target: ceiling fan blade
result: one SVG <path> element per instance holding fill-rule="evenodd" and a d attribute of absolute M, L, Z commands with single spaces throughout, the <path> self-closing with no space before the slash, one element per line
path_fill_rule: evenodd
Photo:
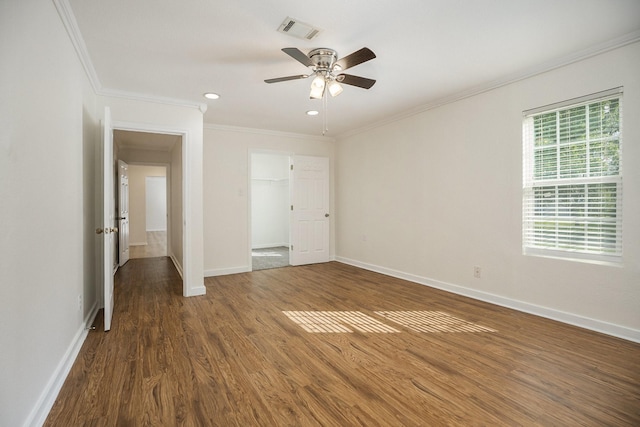
<path fill-rule="evenodd" d="M 348 74 L 341 74 L 336 77 L 337 82 L 368 89 L 370 89 L 376 82 L 376 80 Z"/>
<path fill-rule="evenodd" d="M 300 79 L 304 79 L 309 77 L 309 75 L 308 75 L 302 74 L 304 75 L 299 75 L 276 78 L 268 79 L 263 80 L 267 83 L 274 83 L 292 80 Z"/>
<path fill-rule="evenodd" d="M 340 69 L 335 71 L 345 70 L 370 60 L 376 58 L 376 56 L 373 51 L 365 47 L 361 49 L 336 61 L 334 68 L 339 65 Z"/>
<path fill-rule="evenodd" d="M 308 67 L 310 67 L 314 65 L 311 61 L 309 57 L 301 51 L 299 49 L 291 47 L 292 48 L 284 48 L 281 50 L 302 64 Z"/>

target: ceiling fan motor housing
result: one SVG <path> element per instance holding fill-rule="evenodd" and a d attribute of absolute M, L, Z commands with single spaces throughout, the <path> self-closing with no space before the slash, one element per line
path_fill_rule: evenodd
<path fill-rule="evenodd" d="M 316 71 L 320 71 L 331 72 L 333 67 L 337 60 L 337 52 L 334 50 L 326 48 L 319 48 L 313 50 L 309 52 L 308 56 L 313 64 Z"/>

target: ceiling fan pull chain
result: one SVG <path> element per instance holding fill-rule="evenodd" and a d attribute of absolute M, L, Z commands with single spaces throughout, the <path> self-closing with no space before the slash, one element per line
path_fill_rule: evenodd
<path fill-rule="evenodd" d="M 325 91 L 323 95 L 324 95 L 322 100 L 323 104 L 323 130 L 322 135 L 324 136 L 328 130 L 328 126 L 327 107 L 327 91 Z"/>

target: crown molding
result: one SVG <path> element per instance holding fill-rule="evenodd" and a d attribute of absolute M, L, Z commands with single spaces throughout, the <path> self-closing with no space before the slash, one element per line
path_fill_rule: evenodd
<path fill-rule="evenodd" d="M 206 123 L 204 125 L 204 129 L 232 132 L 272 136 L 291 138 L 301 139 L 318 142 L 334 142 L 337 140 L 333 137 L 321 136 L 286 132 L 252 128 Z"/>
<path fill-rule="evenodd" d="M 640 30 L 627 34 L 573 53 L 526 69 L 519 72 L 513 73 L 488 83 L 468 89 L 417 107 L 402 112 L 371 124 L 339 134 L 336 138 L 340 139 L 352 136 L 386 125 L 399 121 L 424 112 L 496 89 L 523 80 L 599 55 L 640 41 Z"/>
<path fill-rule="evenodd" d="M 207 104 L 190 101 L 141 94 L 104 88 L 101 83 L 90 58 L 90 56 L 71 7 L 68 0 L 52 0 L 63 24 L 76 51 L 78 57 L 83 67 L 95 94 L 101 96 L 115 97 L 139 101 L 158 103 L 199 109 L 204 114 L 207 109 Z"/>
<path fill-rule="evenodd" d="M 123 91 L 108 89 L 102 89 L 96 92 L 97 95 L 108 97 L 120 98 L 138 101 L 163 104 L 175 106 L 179 106 L 199 109 L 203 114 L 207 109 L 207 105 L 204 103 L 200 103 L 192 101 L 178 99 L 172 98 L 141 94 L 132 92 Z"/>
<path fill-rule="evenodd" d="M 96 94 L 102 89 L 102 86 L 95 69 L 92 63 L 85 43 L 72 10 L 69 4 L 68 0 L 52 0 L 63 24 L 76 51 L 78 57 L 83 67 L 93 89 Z"/>

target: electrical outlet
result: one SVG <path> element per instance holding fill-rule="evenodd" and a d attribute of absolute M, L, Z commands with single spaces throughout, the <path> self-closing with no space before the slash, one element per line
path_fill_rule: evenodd
<path fill-rule="evenodd" d="M 474 277 L 480 279 L 481 277 L 481 267 L 477 266 L 474 266 Z"/>
<path fill-rule="evenodd" d="M 79 294 L 78 297 L 78 309 L 79 311 L 82 310 L 83 306 L 83 299 L 82 294 Z"/>

